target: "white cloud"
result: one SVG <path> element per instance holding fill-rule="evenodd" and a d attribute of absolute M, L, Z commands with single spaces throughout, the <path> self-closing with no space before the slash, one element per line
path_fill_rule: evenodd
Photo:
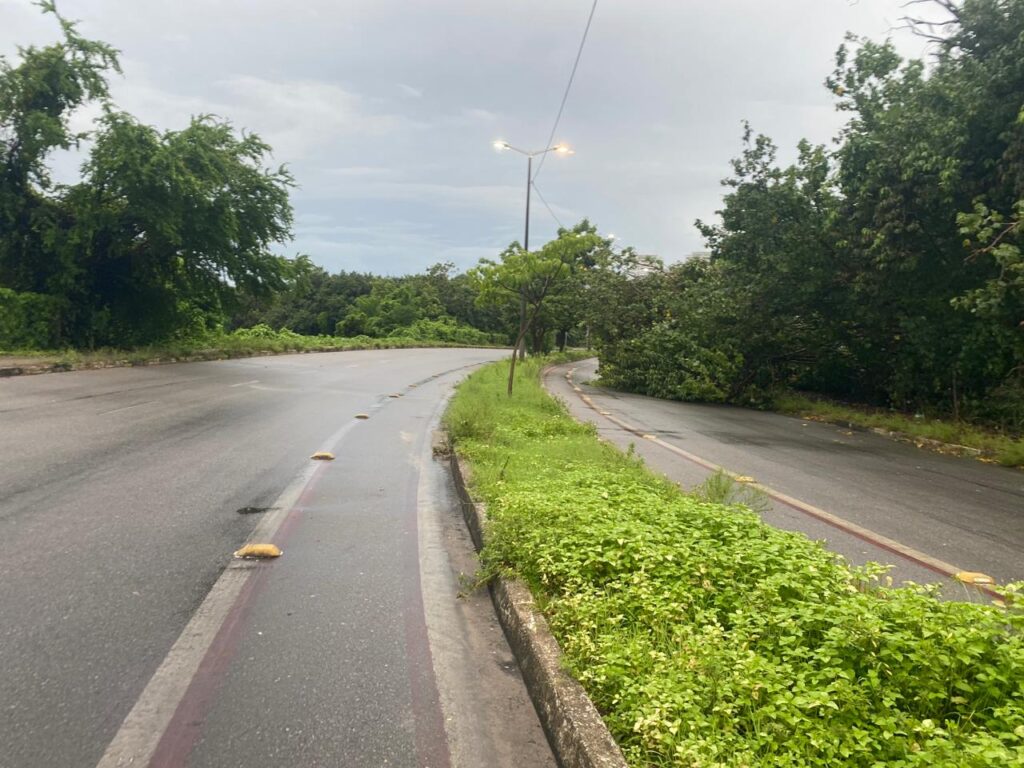
<path fill-rule="evenodd" d="M 498 119 L 499 115 L 486 109 L 474 108 L 468 108 L 463 110 L 463 114 L 470 119 L 487 122 L 492 122 Z"/>
<path fill-rule="evenodd" d="M 510 3 L 446 0 L 412 4 L 406 0 L 180 0 L 164 4 L 122 0 L 60 0 L 61 9 L 87 37 L 105 40 L 121 50 L 125 75 L 110 77 L 114 101 L 139 119 L 163 129 L 181 129 L 193 114 L 213 113 L 258 134 L 274 148 L 274 161 L 288 163 L 300 186 L 294 195 L 298 247 L 323 264 L 394 272 L 428 264 L 452 253 L 460 260 L 497 252 L 522 231 L 524 159 L 492 156 L 489 142 L 501 136 L 524 148 L 544 146 L 590 4 L 527 0 Z M 771 4 L 758 0 L 698 3 L 634 0 L 599 6 L 557 136 L 576 147 L 576 157 L 547 160 L 539 186 L 560 220 L 569 226 L 583 215 L 642 249 L 671 258 L 701 248 L 691 221 L 722 206 L 719 179 L 730 174 L 729 159 L 740 151 L 741 118 L 775 139 L 786 163 L 798 138 L 827 143 L 840 121 L 821 82 L 832 68 L 832 55 L 846 29 L 880 39 L 903 13 L 903 0 L 794 0 Z M 26 0 L 0 0 L 0 53 L 14 54 L 16 44 L 46 44 L 59 38 L 58 26 Z M 555 233 L 553 218 L 535 200 L 530 239 L 538 244 Z M 921 41 L 894 36 L 905 54 L 920 55 Z M 62 179 L 81 157 L 67 152 L 57 159 Z M 74 121 L 80 127 L 94 114 L 84 110 Z"/>

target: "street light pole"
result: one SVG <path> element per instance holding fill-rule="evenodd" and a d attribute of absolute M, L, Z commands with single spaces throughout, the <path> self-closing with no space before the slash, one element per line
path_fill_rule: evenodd
<path fill-rule="evenodd" d="M 529 252 L 530 205 L 532 181 L 532 162 L 533 158 L 553 151 L 562 154 L 574 154 L 573 150 L 566 145 L 562 144 L 555 145 L 546 149 L 532 152 L 519 149 L 502 140 L 496 140 L 493 145 L 496 149 L 501 150 L 507 149 L 526 156 L 528 161 L 526 193 L 525 226 L 523 248 L 525 252 Z M 520 329 L 518 334 L 521 338 L 517 351 L 520 360 L 525 359 L 525 328 L 527 311 L 525 290 L 520 291 Z"/>
<path fill-rule="evenodd" d="M 524 251 L 528 253 L 529 247 L 530 204 L 532 181 L 532 162 L 533 156 L 531 153 L 528 157 L 528 169 L 526 191 L 526 203 L 525 220 L 524 243 L 523 245 Z M 518 349 L 518 354 L 520 361 L 525 360 L 525 348 L 526 344 L 525 329 L 527 310 L 527 305 L 525 291 L 520 290 L 520 334 L 521 338 Z"/>

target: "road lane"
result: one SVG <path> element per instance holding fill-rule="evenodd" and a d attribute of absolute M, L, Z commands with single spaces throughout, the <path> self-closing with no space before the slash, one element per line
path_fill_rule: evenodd
<path fill-rule="evenodd" d="M 265 357 L 242 360 L 55 374 L 0 380 L 0 614 L 5 618 L 0 633 L 0 699 L 3 703 L 2 748 L 5 766 L 94 766 L 145 686 L 230 559 L 230 553 L 246 539 L 265 509 L 308 464 L 308 455 L 359 411 L 374 417 L 358 426 L 379 441 L 372 454 L 352 450 L 367 461 L 358 481 L 368 483 L 383 466 L 401 467 L 380 496 L 394 501 L 393 515 L 407 515 L 423 464 L 410 464 L 403 433 L 420 445 L 444 391 L 472 365 L 500 356 L 492 350 L 410 350 Z M 370 518 L 348 531 L 344 545 L 362 556 L 388 545 Z M 294 549 L 279 561 L 281 573 L 317 559 L 303 557 L 302 538 L 317 528 L 315 511 L 293 522 Z M 334 467 L 316 502 L 327 509 L 348 486 Z M 469 623 L 507 663 L 490 629 L 493 618 L 479 606 Z M 516 722 L 522 722 L 524 694 L 498 685 L 513 678 L 489 658 L 496 686 L 519 703 Z M 387 572 L 367 577 L 409 593 L 408 579 L 394 581 L 393 561 L 377 560 Z M 339 639 L 337 631 L 317 638 L 323 657 Z M 391 402 L 386 395 L 423 381 L 410 397 Z M 331 688 L 327 677 L 321 695 L 307 702 L 322 708 Z M 362 625 L 352 623 L 347 643 L 358 646 Z M 406 664 L 403 653 L 391 646 L 391 663 Z M 347 665 L 373 670 L 358 657 L 348 656 Z M 326 723 L 336 722 L 341 713 L 318 711 Z M 302 711 L 302 699 L 288 701 L 292 712 Z M 394 710 L 394 720 L 408 719 L 408 710 Z M 402 550 L 406 559 L 416 558 L 416 546 Z M 435 595 L 431 599 L 454 603 L 453 595 Z M 538 742 L 536 729 L 521 737 Z M 388 640 L 373 648 L 384 656 Z M 313 577 L 299 570 L 291 578 Z M 258 598 L 250 609 L 264 609 Z M 274 709 L 261 710 L 272 720 Z"/>
<path fill-rule="evenodd" d="M 623 429 L 601 414 L 601 410 L 663 441 L 908 546 L 963 569 L 988 573 L 1002 583 L 1024 579 L 1024 472 L 928 452 L 869 433 L 748 409 L 674 402 L 616 392 L 586 384 L 597 375 L 595 359 L 555 369 L 547 379 L 549 387 L 565 400 L 577 417 L 596 423 L 601 435 L 625 448 L 632 444 L 653 468 L 690 487 L 703 481 L 709 471 Z M 929 569 L 777 502 L 762 515 L 774 526 L 800 531 L 821 540 L 856 564 L 872 561 L 892 564 L 896 581 L 948 581 Z M 574 379 L 596 408 L 590 409 L 560 374 L 575 366 Z M 951 597 L 975 599 L 975 592 L 951 584 L 945 592 Z"/>

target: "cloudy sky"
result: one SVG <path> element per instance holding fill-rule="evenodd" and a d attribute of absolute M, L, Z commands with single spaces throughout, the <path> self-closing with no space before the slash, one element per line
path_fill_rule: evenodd
<path fill-rule="evenodd" d="M 300 186 L 292 196 L 296 215 L 295 239 L 284 252 L 304 252 L 326 268 L 400 274 L 449 260 L 464 268 L 522 237 L 526 160 L 492 149 L 496 137 L 530 150 L 545 146 L 593 0 L 60 0 L 59 7 L 86 35 L 109 42 L 122 52 L 123 77 L 113 77 L 114 101 L 144 121 L 163 128 L 182 128 L 192 114 L 215 113 L 259 134 L 273 146 L 275 161 L 289 164 Z M 693 219 L 712 218 L 723 194 L 719 182 L 739 148 L 742 119 L 776 139 L 787 159 L 800 137 L 826 144 L 841 124 L 823 80 L 846 30 L 878 39 L 891 35 L 906 56 L 925 54 L 922 41 L 898 30 L 904 0 L 600 0 L 556 139 L 577 149 L 572 157 L 550 157 L 536 181 L 553 214 L 535 199 L 530 240 L 535 245 L 554 235 L 557 219 L 568 226 L 585 216 L 626 244 L 673 261 L 703 247 Z M 17 46 L 54 40 L 57 27 L 27 0 L 0 0 L 0 53 L 13 57 Z M 62 175 L 70 174 L 73 158 L 60 158 Z"/>

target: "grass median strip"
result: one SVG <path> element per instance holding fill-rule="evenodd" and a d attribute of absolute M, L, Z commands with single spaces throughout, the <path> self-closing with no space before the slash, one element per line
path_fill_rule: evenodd
<path fill-rule="evenodd" d="M 746 508 L 711 503 L 684 492 L 646 470 L 638 460 L 598 441 L 592 428 L 577 423 L 538 385 L 539 362 L 526 362 L 511 399 L 504 392 L 507 362 L 483 368 L 461 385 L 444 419 L 457 447 L 473 468 L 475 493 L 488 504 L 491 525 L 483 556 L 487 572 L 509 571 L 526 581 L 546 613 L 571 671 L 588 691 L 633 766 L 962 766 L 1024 765 L 1024 611 L 1018 585 L 1007 588 L 1004 606 L 940 602 L 927 587 L 889 588 L 879 567 L 852 568 L 807 537 L 770 528 Z"/>

